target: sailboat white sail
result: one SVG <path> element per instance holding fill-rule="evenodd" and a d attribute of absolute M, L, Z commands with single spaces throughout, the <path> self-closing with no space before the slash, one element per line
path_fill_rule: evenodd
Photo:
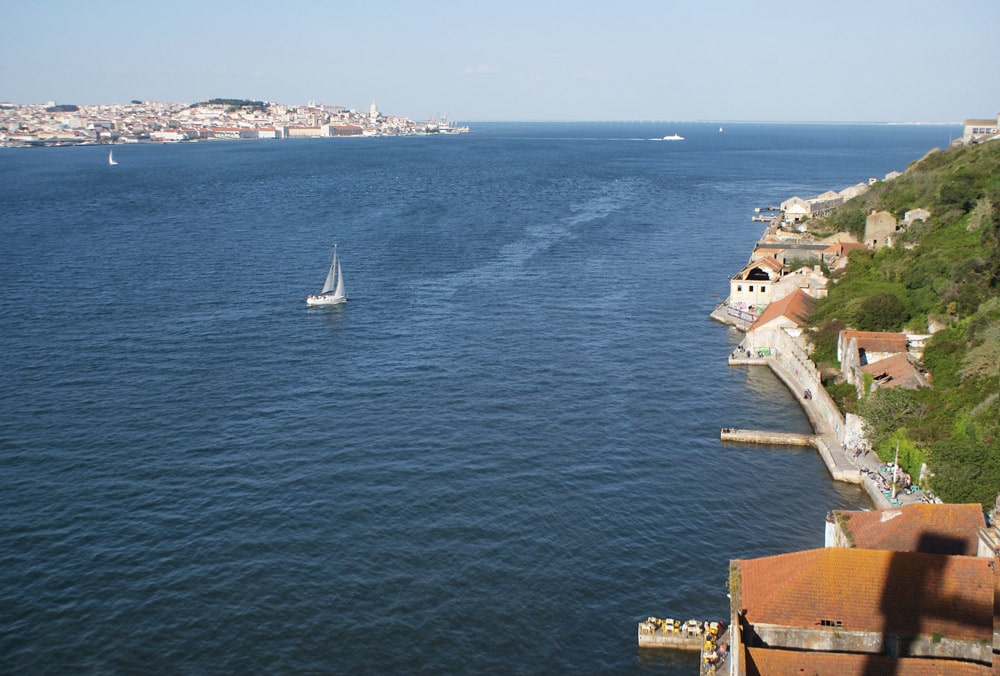
<path fill-rule="evenodd" d="M 317 295 L 309 295 L 307 298 L 307 305 L 334 305 L 344 303 L 347 299 L 344 287 L 342 268 L 340 264 L 336 245 L 334 246 L 333 258 L 324 283 L 321 293 Z"/>
<path fill-rule="evenodd" d="M 113 166 L 118 164 L 118 163 L 113 157 L 113 150 L 109 150 L 108 161 L 109 165 Z"/>

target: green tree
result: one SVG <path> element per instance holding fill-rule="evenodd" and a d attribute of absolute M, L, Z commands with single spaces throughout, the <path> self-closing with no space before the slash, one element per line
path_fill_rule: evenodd
<path fill-rule="evenodd" d="M 895 294 L 888 292 L 882 292 L 865 297 L 853 307 L 851 319 L 852 324 L 860 330 L 867 331 L 883 331 L 898 330 L 909 318 L 909 314 L 904 304 Z"/>
<path fill-rule="evenodd" d="M 899 388 L 880 388 L 867 396 L 859 403 L 858 410 L 868 427 L 869 438 L 875 446 L 890 438 L 897 429 L 907 427 L 910 422 L 920 417 L 926 412 L 926 408 L 920 401 L 916 391 Z"/>

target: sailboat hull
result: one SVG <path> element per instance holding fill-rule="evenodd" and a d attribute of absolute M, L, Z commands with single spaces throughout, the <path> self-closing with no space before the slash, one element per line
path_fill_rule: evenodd
<path fill-rule="evenodd" d="M 347 299 L 346 296 L 330 294 L 328 295 L 309 295 L 306 301 L 309 306 L 324 306 L 337 305 L 346 303 Z"/>

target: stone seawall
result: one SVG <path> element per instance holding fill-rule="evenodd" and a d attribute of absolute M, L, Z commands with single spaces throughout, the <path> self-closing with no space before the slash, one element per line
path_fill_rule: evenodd
<path fill-rule="evenodd" d="M 789 389 L 803 408 L 816 433 L 816 447 L 831 475 L 836 480 L 858 484 L 862 483 L 861 475 L 856 464 L 848 457 L 844 448 L 845 422 L 836 404 L 823 387 L 819 371 L 800 345 L 792 336 L 780 329 L 750 331 L 739 347 L 746 352 L 737 351 L 729 363 L 750 363 L 767 365 Z M 740 358 L 739 354 L 760 355 L 765 356 Z"/>

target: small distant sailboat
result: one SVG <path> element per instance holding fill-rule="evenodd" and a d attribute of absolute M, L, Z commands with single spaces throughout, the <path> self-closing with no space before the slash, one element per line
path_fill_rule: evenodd
<path fill-rule="evenodd" d="M 334 247 L 333 258 L 321 293 L 317 295 L 309 295 L 307 298 L 307 305 L 313 306 L 334 305 L 345 303 L 347 298 L 344 286 L 342 269 L 339 261 L 336 244 Z"/>
<path fill-rule="evenodd" d="M 684 137 L 675 133 L 673 134 L 662 137 L 662 140 L 673 141 L 679 141 L 684 140 Z"/>
<path fill-rule="evenodd" d="M 723 132 L 723 127 L 720 126 L 719 131 L 718 129 L 719 133 L 721 133 Z"/>
<path fill-rule="evenodd" d="M 118 164 L 118 163 L 113 157 L 113 150 L 109 150 L 108 161 L 109 165 L 113 166 Z"/>

